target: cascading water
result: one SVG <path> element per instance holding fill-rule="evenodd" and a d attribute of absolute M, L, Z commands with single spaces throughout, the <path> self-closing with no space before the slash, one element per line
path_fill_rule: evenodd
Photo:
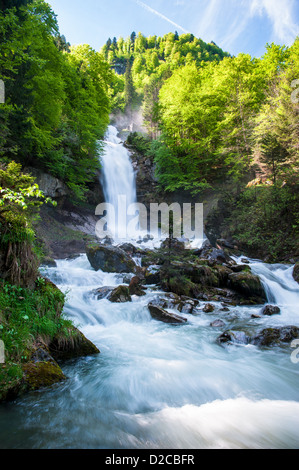
<path fill-rule="evenodd" d="M 113 218 L 109 212 L 107 216 L 108 226 L 112 228 L 114 238 L 117 238 L 117 234 L 126 229 L 126 220 L 123 220 L 123 212 L 127 213 L 128 206 L 137 203 L 135 175 L 130 159 L 128 150 L 123 146 L 121 140 L 117 137 L 118 132 L 116 128 L 110 125 L 105 136 L 105 145 L 104 152 L 101 158 L 102 170 L 102 184 L 106 203 L 110 204 L 114 209 Z M 118 209 L 121 197 L 124 201 L 124 210 L 119 215 Z"/>
<path fill-rule="evenodd" d="M 299 326 L 299 288 L 291 276 L 292 266 L 266 264 L 250 259 L 251 270 L 260 276 L 267 290 L 269 301 L 279 305 L 282 314 L 269 317 L 254 318 L 252 314 L 260 314 L 262 306 L 231 306 L 229 312 L 224 312 L 221 303 L 213 302 L 215 309 L 212 313 L 204 313 L 202 302 L 193 314 L 184 314 L 188 323 L 176 326 L 156 321 L 151 317 L 147 306 L 160 292 L 149 287 L 145 296 L 132 298 L 132 303 L 111 303 L 107 299 L 97 300 L 91 292 L 95 288 L 124 284 L 123 275 L 94 272 L 84 254 L 77 259 L 57 261 L 57 267 L 44 268 L 44 274 L 69 296 L 64 311 L 81 330 L 100 349 L 101 354 L 64 363 L 62 367 L 68 380 L 49 389 L 32 393 L 0 408 L 0 448 L 161 449 L 242 448 L 299 448 L 299 364 L 291 361 L 292 350 L 288 344 L 284 347 L 260 348 L 252 344 L 221 347 L 216 340 L 223 330 L 232 328 L 255 331 L 268 327 L 290 325 Z M 114 204 L 116 194 L 124 191 L 132 202 L 135 198 L 134 175 L 113 128 L 109 128 L 109 143 L 103 160 L 106 200 Z M 210 323 L 220 317 L 226 325 L 222 328 L 212 328 Z"/>
<path fill-rule="evenodd" d="M 145 297 L 133 297 L 133 301 L 123 304 L 114 304 L 105 299 L 99 301 L 90 293 L 95 287 L 123 285 L 123 276 L 92 271 L 86 256 L 75 259 L 58 261 L 56 268 L 47 268 L 46 275 L 64 291 L 69 291 L 65 312 L 100 349 L 101 355 L 72 361 L 63 365 L 63 370 L 69 380 L 48 390 L 32 393 L 0 409 L 0 447 L 39 448 L 130 448 L 167 449 L 234 448 L 299 448 L 299 392 L 298 387 L 299 365 L 290 361 L 291 347 L 263 349 L 253 345 L 242 345 L 225 348 L 216 343 L 216 339 L 223 329 L 211 328 L 210 323 L 217 318 L 223 318 L 227 328 L 237 327 L 259 330 L 267 326 L 288 325 L 290 309 L 298 305 L 299 290 L 295 283 L 290 283 L 289 270 L 282 265 L 269 266 L 253 261 L 250 265 L 255 272 L 263 272 L 263 280 L 272 293 L 279 292 L 279 303 L 282 313 L 274 317 L 254 319 L 251 314 L 260 312 L 261 306 L 233 306 L 227 314 L 222 312 L 220 303 L 214 303 L 216 310 L 210 314 L 203 313 L 201 305 L 195 315 L 184 314 L 189 323 L 180 326 L 168 325 L 152 319 L 147 308 L 148 303 L 157 295 L 157 291 L 149 289 Z M 292 314 L 292 324 L 299 326 L 299 318 Z"/>

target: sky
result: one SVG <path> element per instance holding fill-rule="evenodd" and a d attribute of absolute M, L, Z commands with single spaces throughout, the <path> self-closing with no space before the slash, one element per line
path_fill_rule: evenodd
<path fill-rule="evenodd" d="M 180 34 L 189 32 L 207 42 L 213 41 L 224 50 L 234 55 L 241 52 L 249 54 L 255 58 L 264 55 L 266 43 L 274 43 L 282 45 L 291 45 L 299 33 L 299 0 L 293 0 L 119 0 L 48 0 L 52 8 L 57 15 L 60 31 L 72 45 L 83 44 L 88 44 L 98 51 L 104 45 L 108 38 L 119 37 L 127 38 L 133 31 L 137 34 L 140 32 L 146 36 L 153 35 L 162 36 L 167 33 L 176 31 Z"/>

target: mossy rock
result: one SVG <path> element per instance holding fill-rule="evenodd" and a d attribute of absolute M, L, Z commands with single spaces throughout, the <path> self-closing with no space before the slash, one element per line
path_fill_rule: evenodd
<path fill-rule="evenodd" d="M 49 345 L 49 350 L 51 354 L 55 360 L 66 360 L 95 355 L 100 353 L 99 349 L 88 339 L 84 335 L 81 331 L 74 327 L 71 327 L 68 331 L 64 333 L 60 333 L 53 338 Z"/>
<path fill-rule="evenodd" d="M 230 274 L 228 278 L 228 286 L 237 292 L 245 296 L 251 298 L 253 302 L 254 300 L 258 303 L 264 303 L 267 299 L 265 291 L 263 286 L 258 276 L 256 276 L 249 272 L 245 271 L 240 271 L 242 272 L 234 273 Z"/>
<path fill-rule="evenodd" d="M 66 379 L 66 378 L 58 364 L 53 361 L 49 362 L 36 362 L 24 364 L 22 367 L 25 375 L 25 382 L 27 383 L 30 390 L 37 390 L 42 388 L 51 386 Z"/>
<path fill-rule="evenodd" d="M 299 338 L 299 328 L 295 326 L 287 326 L 279 328 L 267 328 L 263 330 L 257 335 L 253 338 L 252 343 L 254 345 L 267 347 L 276 345 L 278 346 L 284 343 L 288 343 L 295 339 Z"/>
<path fill-rule="evenodd" d="M 103 245 L 90 244 L 87 247 L 86 251 L 88 259 L 91 265 L 96 271 L 101 270 L 105 272 L 114 273 L 126 273 L 135 272 L 136 268 L 136 264 L 134 262 L 127 253 L 118 247 Z"/>
<path fill-rule="evenodd" d="M 131 302 L 132 300 L 128 286 L 127 286 L 122 285 L 117 287 L 108 295 L 107 299 L 112 302 L 115 303 L 120 303 Z"/>

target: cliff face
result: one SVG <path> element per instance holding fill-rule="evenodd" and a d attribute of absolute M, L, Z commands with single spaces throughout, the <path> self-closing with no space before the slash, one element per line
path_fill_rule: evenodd
<path fill-rule="evenodd" d="M 49 205 L 43 205 L 40 210 L 40 219 L 35 224 L 35 230 L 39 244 L 40 244 L 46 258 L 62 259 L 85 252 L 86 244 L 95 239 L 95 226 L 98 219 L 95 215 L 96 206 L 104 201 L 103 191 L 100 182 L 100 173 L 97 173 L 93 182 L 89 184 L 89 189 L 87 193 L 85 202 L 74 202 L 72 194 L 70 190 L 64 183 L 48 174 L 33 168 L 26 168 L 36 179 L 37 184 L 47 197 L 51 197 L 57 204 L 56 208 Z"/>

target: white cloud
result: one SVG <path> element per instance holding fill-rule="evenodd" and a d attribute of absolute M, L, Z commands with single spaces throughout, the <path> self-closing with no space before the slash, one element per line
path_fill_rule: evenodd
<path fill-rule="evenodd" d="M 295 36 L 298 34 L 299 28 L 298 24 L 295 23 L 294 4 L 294 0 L 253 0 L 251 4 L 251 10 L 250 8 L 251 15 L 257 15 L 255 14 L 263 15 L 265 12 L 273 24 L 273 31 L 276 37 L 280 40 L 286 43 L 287 45 L 294 41 Z"/>
<path fill-rule="evenodd" d="M 198 28 L 198 35 L 203 38 L 207 39 L 208 33 L 210 37 L 209 40 L 214 39 L 217 33 L 217 17 L 221 8 L 222 0 L 210 0 L 206 6 L 202 5 L 201 10 L 201 19 Z"/>
<path fill-rule="evenodd" d="M 181 30 L 185 33 L 189 33 L 189 31 L 188 31 L 181 26 L 174 22 L 170 19 L 156 10 L 146 4 L 140 0 L 135 0 L 136 3 L 146 10 L 152 13 L 171 24 L 176 27 L 176 28 Z"/>

